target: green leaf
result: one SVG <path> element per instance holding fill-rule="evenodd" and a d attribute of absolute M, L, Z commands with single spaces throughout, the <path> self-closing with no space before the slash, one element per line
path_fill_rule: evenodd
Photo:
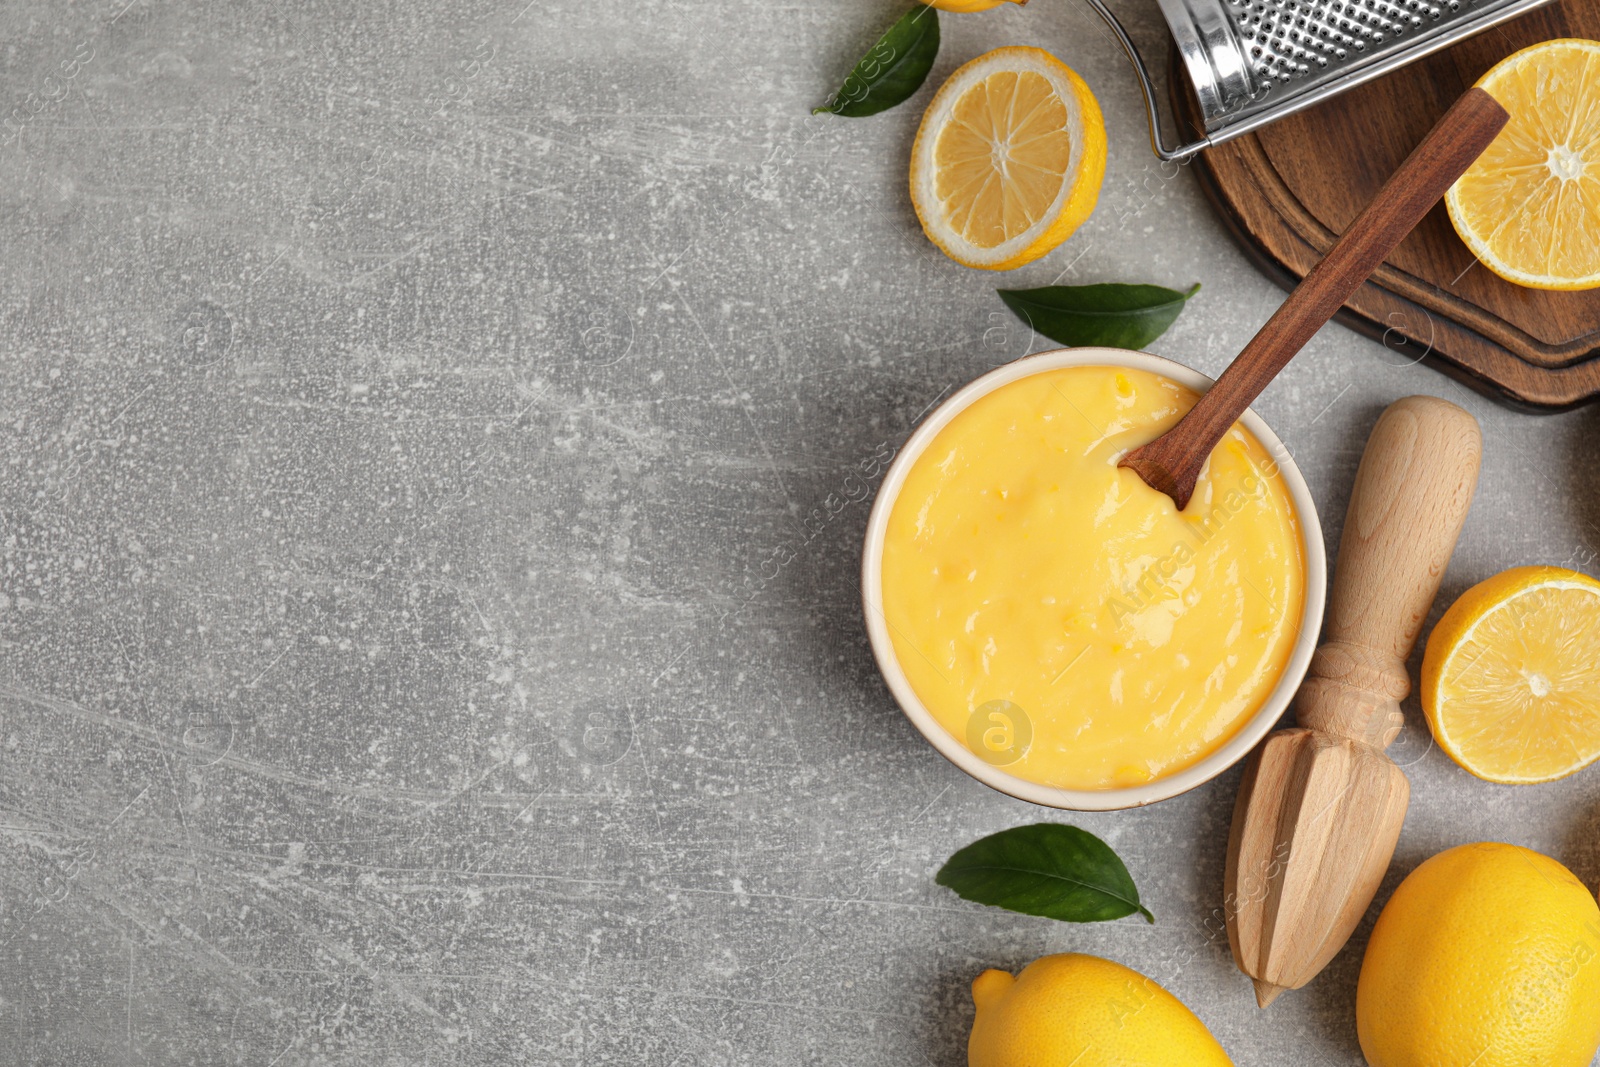
<path fill-rule="evenodd" d="M 813 114 L 831 113 L 847 117 L 865 117 L 888 109 L 906 100 L 919 89 L 933 65 L 941 44 L 937 9 L 918 3 L 889 29 L 862 58 L 827 104 L 813 110 Z"/>
<path fill-rule="evenodd" d="M 1151 924 L 1154 916 L 1141 905 L 1137 888 L 1122 861 L 1110 847 L 1094 835 L 1070 825 L 1042 823 L 1007 830 L 979 840 L 955 853 L 937 873 L 935 881 L 965 899 L 1022 913 L 1072 922 L 1094 922 L 1118 919 L 1138 912 Z"/>
<path fill-rule="evenodd" d="M 1097 284 L 1078 286 L 1052 286 L 1028 290 L 997 290 L 1003 302 L 1036 332 L 1068 347 L 1103 346 L 1140 350 L 1169 328 L 1189 299 L 1201 288 L 1198 283 L 1185 293 L 1154 285 Z"/>

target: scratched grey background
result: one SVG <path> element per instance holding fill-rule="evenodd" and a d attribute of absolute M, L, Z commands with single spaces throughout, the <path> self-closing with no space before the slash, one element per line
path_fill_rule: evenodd
<path fill-rule="evenodd" d="M 1071 243 L 1003 282 L 1125 280 L 1206 287 L 1156 349 L 1215 374 L 1282 298 L 1228 241 L 1186 173 L 1163 174 L 1147 151 L 1131 73 L 1082 5 L 1062 0 L 945 20 L 945 50 L 916 101 L 868 121 L 807 117 L 904 4 L 875 0 L 777 4 L 688 0 L 282 0 L 12 0 L 0 9 L 0 343 L 0 1060 L 16 1064 L 962 1065 L 972 976 L 1056 950 L 1095 951 L 1149 972 L 1192 1006 L 1242 1064 L 1356 1064 L 1353 988 L 1370 922 L 1316 984 L 1260 1013 L 1217 932 L 1224 839 L 1238 773 L 1151 810 L 1070 817 L 1120 849 L 1159 921 L 1081 928 L 969 906 L 932 883 L 934 869 L 961 844 L 1050 814 L 988 791 L 945 764 L 902 720 L 874 671 L 858 616 L 855 575 L 869 473 L 941 394 L 1032 344 L 992 295 L 998 279 L 948 263 L 918 233 L 903 182 L 920 107 L 953 66 L 1001 43 L 1039 43 L 1082 71 L 1105 107 L 1113 149 L 1099 212 Z M 1480 495 L 1445 583 L 1447 597 L 1505 566 L 1539 560 L 1594 567 L 1600 541 L 1595 412 L 1536 418 L 1502 410 L 1372 341 L 1330 326 L 1257 405 L 1297 455 L 1323 510 L 1331 549 L 1365 433 L 1384 403 L 1413 391 L 1457 399 L 1483 420 L 1488 447 Z M 1412 772 L 1416 798 L 1390 881 L 1449 844 L 1500 838 L 1539 848 L 1600 881 L 1600 771 L 1536 789 L 1484 786 L 1432 750 L 1416 716 L 1395 751 Z M 1146 41 L 1159 24 L 1135 2 Z"/>

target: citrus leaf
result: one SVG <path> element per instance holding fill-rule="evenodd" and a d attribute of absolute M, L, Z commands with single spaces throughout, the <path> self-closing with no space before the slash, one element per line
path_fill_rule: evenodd
<path fill-rule="evenodd" d="M 826 104 L 813 110 L 813 114 L 830 113 L 846 117 L 865 117 L 888 109 L 906 100 L 920 88 L 935 60 L 941 43 L 937 10 L 919 3 L 892 26 L 862 58 Z"/>
<path fill-rule="evenodd" d="M 1185 293 L 1155 285 L 1110 284 L 1074 286 L 1052 286 L 1027 290 L 997 290 L 1000 297 L 1015 314 L 1037 332 L 1061 344 L 1071 347 L 1096 346 L 1141 349 L 1168 329 L 1190 299 L 1201 287 L 1197 284 Z"/>
<path fill-rule="evenodd" d="M 1040 823 L 1003 831 L 981 839 L 955 853 L 940 870 L 934 880 L 968 900 L 1026 914 L 1079 923 L 1115 920 L 1138 912 L 1151 924 L 1155 919 L 1140 902 L 1138 891 L 1123 862 L 1111 848 L 1094 835 L 1070 825 Z"/>

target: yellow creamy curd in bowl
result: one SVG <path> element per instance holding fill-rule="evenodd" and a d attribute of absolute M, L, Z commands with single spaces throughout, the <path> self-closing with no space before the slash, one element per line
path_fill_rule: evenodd
<path fill-rule="evenodd" d="M 1283 713 L 1308 664 L 1321 617 L 1325 562 L 1314 506 L 1283 448 L 1254 414 L 1234 426 L 1213 453 L 1185 512 L 1116 462 L 1176 423 L 1209 383 L 1202 375 L 1157 357 L 1108 349 L 1079 349 L 1032 357 L 993 372 L 948 401 L 913 436 L 884 482 L 869 527 L 865 577 L 868 626 L 885 676 L 908 715 L 943 752 L 978 778 L 1025 799 L 1074 808 L 1122 807 L 1162 799 L 1207 779 L 1244 755 Z"/>

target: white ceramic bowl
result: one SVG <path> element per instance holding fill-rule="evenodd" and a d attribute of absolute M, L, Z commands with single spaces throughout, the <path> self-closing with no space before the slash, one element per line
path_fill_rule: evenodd
<path fill-rule="evenodd" d="M 1107 348 L 1078 348 L 1045 352 L 1012 362 L 978 378 L 944 401 L 916 428 L 891 465 L 877 493 L 867 526 L 863 558 L 863 603 L 867 630 L 879 669 L 904 714 L 940 753 L 974 778 L 997 790 L 1032 803 L 1073 810 L 1111 810 L 1145 805 L 1179 795 L 1215 777 L 1247 755 L 1286 711 L 1308 668 L 1321 629 L 1328 567 L 1320 523 L 1307 484 L 1283 444 L 1259 416 L 1248 410 L 1240 421 L 1276 459 L 1297 512 L 1304 542 L 1305 592 L 1299 635 L 1281 678 L 1263 703 L 1228 742 L 1202 760 L 1178 772 L 1136 787 L 1092 791 L 1061 789 L 1025 780 L 983 760 L 939 723 L 916 695 L 897 657 L 882 610 L 882 555 L 888 519 L 908 473 L 933 438 L 975 400 L 1009 383 L 1037 373 L 1075 366 L 1118 366 L 1153 372 L 1202 393 L 1214 383 L 1201 373 L 1164 358 L 1140 352 Z"/>

